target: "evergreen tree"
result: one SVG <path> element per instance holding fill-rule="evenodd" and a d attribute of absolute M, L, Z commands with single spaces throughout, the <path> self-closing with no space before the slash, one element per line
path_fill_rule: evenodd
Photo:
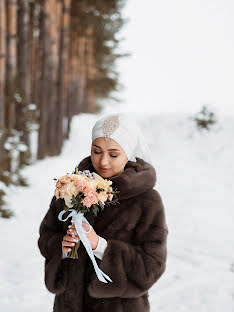
<path fill-rule="evenodd" d="M 21 169 L 34 161 L 30 141 L 30 137 L 33 131 L 38 131 L 38 149 L 37 159 L 42 159 L 47 156 L 56 155 L 60 153 L 64 140 L 69 137 L 71 118 L 76 114 L 83 112 L 95 113 L 98 109 L 98 100 L 110 97 L 112 92 L 118 90 L 120 85 L 118 74 L 115 68 L 115 61 L 119 58 L 128 55 L 115 53 L 119 43 L 115 36 L 125 22 L 121 16 L 121 10 L 126 2 L 122 0 L 100 0 L 94 1 L 82 0 L 0 0 L 0 181 L 7 186 L 11 184 L 27 186 L 27 181 L 21 176 Z M 4 193 L 3 190 L 0 194 L 0 208 L 4 205 Z M 2 210 L 2 216 L 10 216 L 10 211 Z"/>

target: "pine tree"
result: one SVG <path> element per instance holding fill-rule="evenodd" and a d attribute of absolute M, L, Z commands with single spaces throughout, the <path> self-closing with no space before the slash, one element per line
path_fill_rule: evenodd
<path fill-rule="evenodd" d="M 61 150 L 64 140 L 69 137 L 70 127 L 72 116 L 84 112 L 95 113 L 99 108 L 99 99 L 111 97 L 111 93 L 119 88 L 118 74 L 115 69 L 115 61 L 120 57 L 128 55 L 115 53 L 119 43 L 115 36 L 125 22 L 121 16 L 121 10 L 126 1 L 121 0 L 98 0 L 94 1 L 82 0 L 0 0 L 0 181 L 7 186 L 11 184 L 27 186 L 27 181 L 21 176 L 21 169 L 35 161 L 30 144 L 30 138 L 32 131 L 38 131 L 38 145 L 36 159 L 42 159 L 47 156 L 58 155 Z M 0 196 L 0 207 L 3 206 L 3 192 Z"/>

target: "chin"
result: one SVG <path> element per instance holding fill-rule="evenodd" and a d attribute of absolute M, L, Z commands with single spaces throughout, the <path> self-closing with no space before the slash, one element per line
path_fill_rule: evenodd
<path fill-rule="evenodd" d="M 100 172 L 99 175 L 100 175 L 104 178 L 108 178 L 107 179 L 111 177 L 112 175 L 109 173 L 104 173 Z"/>

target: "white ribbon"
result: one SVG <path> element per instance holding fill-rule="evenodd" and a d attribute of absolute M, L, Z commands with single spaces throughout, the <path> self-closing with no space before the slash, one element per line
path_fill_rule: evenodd
<path fill-rule="evenodd" d="M 59 213 L 58 218 L 59 220 L 65 222 L 68 218 L 72 216 L 72 219 L 74 222 L 77 233 L 79 236 L 88 254 L 92 261 L 94 268 L 94 269 L 99 280 L 105 283 L 109 283 L 105 280 L 105 278 L 111 282 L 113 282 L 108 275 L 107 275 L 101 270 L 100 269 L 97 264 L 89 241 L 85 233 L 89 233 L 90 232 L 86 232 L 82 226 L 82 220 L 90 225 L 87 219 L 85 218 L 83 213 L 79 212 L 78 212 L 74 209 L 69 209 L 68 211 L 71 211 L 69 215 L 64 219 L 61 218 L 66 211 L 64 210 Z"/>

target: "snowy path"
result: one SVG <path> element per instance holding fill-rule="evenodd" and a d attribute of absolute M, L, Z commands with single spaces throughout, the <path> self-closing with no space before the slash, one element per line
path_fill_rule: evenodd
<path fill-rule="evenodd" d="M 221 129 L 203 136 L 198 133 L 184 116 L 166 115 L 157 115 L 142 119 L 142 124 L 149 139 L 149 143 L 153 151 L 156 171 L 158 180 L 156 186 L 162 197 L 166 211 L 167 222 L 169 230 L 168 241 L 168 259 L 166 272 L 150 290 L 151 312 L 196 311 L 229 312 L 234 311 L 234 232 L 232 223 L 234 215 L 234 148 L 233 144 L 234 124 L 234 119 L 225 119 L 225 127 Z M 0 241 L 1 246 L 0 267 L 1 274 L 0 293 L 0 311 L 7 312 L 40 312 L 52 311 L 54 295 L 49 293 L 45 288 L 43 279 L 44 275 L 43 270 L 44 261 L 37 247 L 38 231 L 40 223 L 47 210 L 54 191 L 54 178 L 72 171 L 82 158 L 89 155 L 90 149 L 90 133 L 97 116 L 83 114 L 73 118 L 71 138 L 65 144 L 61 155 L 40 161 L 24 170 L 23 174 L 27 177 L 30 184 L 29 188 L 12 188 L 8 191 L 10 208 L 15 211 L 16 217 L 9 220 L 0 219 L 1 232 Z M 85 125 L 86 131 L 81 131 Z"/>

